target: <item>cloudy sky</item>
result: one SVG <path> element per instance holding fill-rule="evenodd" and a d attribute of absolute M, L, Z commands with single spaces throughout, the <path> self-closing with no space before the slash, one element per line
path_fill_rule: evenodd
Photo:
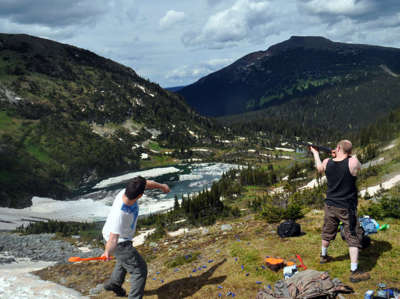
<path fill-rule="evenodd" d="M 373 44 L 400 48 L 400 0 L 167 0 L 0 0 L 0 33 L 26 33 L 47 38 L 87 49 L 131 67 L 140 75 L 165 87 L 189 84 L 251 52 L 265 49 L 294 35 L 320 35 L 335 41 Z"/>

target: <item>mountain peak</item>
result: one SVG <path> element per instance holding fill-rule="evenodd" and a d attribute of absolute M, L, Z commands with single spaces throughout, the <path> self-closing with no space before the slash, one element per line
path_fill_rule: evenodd
<path fill-rule="evenodd" d="M 333 42 L 325 37 L 319 36 L 292 36 L 287 40 L 272 46 L 267 51 L 273 53 L 285 51 L 297 48 L 312 49 L 322 49 L 326 50 L 333 49 L 337 43 Z"/>

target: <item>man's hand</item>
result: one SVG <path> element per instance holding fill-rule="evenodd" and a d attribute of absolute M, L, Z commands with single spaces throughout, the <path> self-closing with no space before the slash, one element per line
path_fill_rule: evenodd
<path fill-rule="evenodd" d="M 104 252 L 101 257 L 105 257 L 106 262 L 107 261 L 112 259 L 112 258 L 108 251 L 107 250 L 105 251 Z"/>
<path fill-rule="evenodd" d="M 150 180 L 146 180 L 146 189 L 159 189 L 165 193 L 171 192 L 170 191 L 170 189 L 168 185 L 166 184 L 161 184 L 157 182 Z"/>
<path fill-rule="evenodd" d="M 119 237 L 119 234 L 116 234 L 110 233 L 109 238 L 105 246 L 105 252 L 101 255 L 107 259 L 105 260 L 109 260 L 113 257 L 111 257 L 111 253 L 114 252 L 114 251 L 117 246 L 118 241 Z"/>
<path fill-rule="evenodd" d="M 170 191 L 170 189 L 168 185 L 166 184 L 162 184 L 160 187 L 161 190 L 165 193 L 169 193 Z"/>
<path fill-rule="evenodd" d="M 315 154 L 320 152 L 315 148 L 312 146 L 309 147 L 309 148 L 312 153 Z"/>

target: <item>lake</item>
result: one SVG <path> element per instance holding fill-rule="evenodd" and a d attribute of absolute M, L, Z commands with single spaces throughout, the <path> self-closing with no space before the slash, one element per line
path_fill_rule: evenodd
<path fill-rule="evenodd" d="M 33 206 L 23 209 L 18 209 L 0 208 L 0 230 L 10 230 L 24 223 L 25 224 L 31 221 L 38 221 L 44 219 L 50 219 L 66 221 L 102 221 L 106 219 L 110 208 L 117 193 L 124 188 L 127 181 L 132 178 L 139 175 L 152 180 L 170 185 L 171 193 L 165 194 L 158 190 L 148 190 L 140 200 L 140 215 L 144 215 L 166 210 L 173 207 L 175 194 L 181 199 L 182 194 L 191 194 L 211 187 L 212 183 L 220 178 L 224 172 L 237 167 L 236 165 L 220 163 L 200 163 L 198 164 L 181 164 L 168 167 L 156 168 L 140 171 L 126 173 L 97 182 L 80 190 L 74 198 L 64 201 L 59 201 L 49 198 L 32 197 Z"/>

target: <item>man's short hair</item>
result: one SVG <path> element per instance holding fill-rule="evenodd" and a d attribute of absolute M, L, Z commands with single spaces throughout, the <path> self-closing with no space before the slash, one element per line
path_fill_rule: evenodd
<path fill-rule="evenodd" d="M 341 140 L 340 142 L 339 140 L 338 146 L 342 149 L 344 153 L 350 155 L 352 152 L 352 143 L 348 140 Z"/>
<path fill-rule="evenodd" d="M 146 179 L 140 176 L 134 178 L 128 182 L 126 187 L 125 194 L 129 200 L 133 200 L 143 194 L 146 186 Z"/>

